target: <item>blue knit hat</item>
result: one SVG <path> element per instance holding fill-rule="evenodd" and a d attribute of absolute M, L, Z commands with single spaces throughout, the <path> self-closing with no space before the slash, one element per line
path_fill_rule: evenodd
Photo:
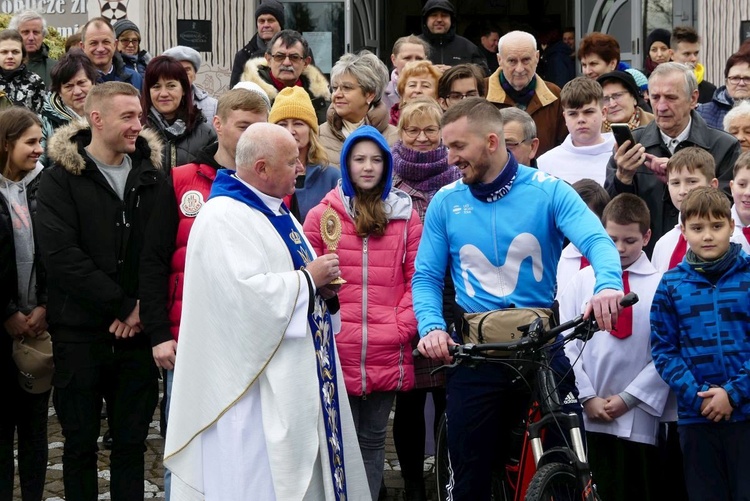
<path fill-rule="evenodd" d="M 375 127 L 368 125 L 364 125 L 359 127 L 347 137 L 342 147 L 340 159 L 342 187 L 344 194 L 349 197 L 354 197 L 356 193 L 350 177 L 348 165 L 348 157 L 354 145 L 363 140 L 369 140 L 375 142 L 383 152 L 385 167 L 384 175 L 386 176 L 386 180 L 381 197 L 382 201 L 386 199 L 392 188 L 393 166 L 393 161 L 390 147 L 384 137 Z"/>
<path fill-rule="evenodd" d="M 638 70 L 633 68 L 628 68 L 630 69 L 624 70 L 628 73 L 634 78 L 636 84 L 642 92 L 648 89 L 648 79 L 642 72 Z"/>

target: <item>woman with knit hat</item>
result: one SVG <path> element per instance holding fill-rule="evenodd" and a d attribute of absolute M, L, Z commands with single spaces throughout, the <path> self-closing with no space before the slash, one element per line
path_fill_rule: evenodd
<path fill-rule="evenodd" d="M 399 140 L 392 148 L 394 168 L 394 186 L 410 195 L 413 205 L 422 221 L 432 197 L 440 188 L 461 178 L 458 168 L 447 163 L 448 151 L 440 139 L 442 107 L 431 97 L 419 97 L 412 100 L 403 107 L 398 124 Z M 443 363 L 420 357 L 414 361 L 415 375 L 415 390 L 397 393 L 393 429 L 394 442 L 405 486 L 405 499 L 419 501 L 426 500 L 423 471 L 425 444 L 425 425 L 424 412 L 427 393 L 431 393 L 435 407 L 434 416 L 443 415 L 445 405 L 444 372 L 432 375 L 432 371 Z M 452 282 L 447 274 L 444 298 L 451 298 Z M 444 308 L 447 316 L 451 315 L 451 308 Z"/>
<path fill-rule="evenodd" d="M 315 110 L 308 94 L 301 86 L 283 88 L 274 101 L 269 117 L 269 121 L 285 128 L 294 136 L 299 150 L 299 158 L 302 169 L 298 174 L 298 185 L 294 194 L 285 199 L 287 205 L 300 222 L 304 222 L 307 213 L 313 207 L 336 185 L 341 176 L 338 168 L 329 166 L 328 157 L 318 138 L 318 125 Z"/>
<path fill-rule="evenodd" d="M 646 50 L 647 54 L 645 62 L 644 74 L 648 77 L 655 68 L 660 64 L 670 61 L 673 52 L 670 46 L 671 35 L 670 31 L 658 27 L 649 33 L 646 40 Z"/>
<path fill-rule="evenodd" d="M 140 31 L 137 25 L 129 19 L 121 19 L 115 23 L 113 27 L 117 43 L 117 50 L 120 54 L 126 66 L 137 72 L 144 78 L 147 65 L 152 58 L 152 55 L 140 47 L 141 39 Z"/>
<path fill-rule="evenodd" d="M 396 392 L 410 390 L 414 383 L 411 341 L 416 335 L 417 326 L 412 304 L 411 283 L 417 249 L 421 235 L 422 225 L 408 195 L 392 186 L 393 164 L 389 146 L 378 130 L 371 126 L 363 125 L 348 135 L 341 152 L 341 181 L 308 215 L 302 228 L 318 256 L 329 251 L 321 238 L 321 221 L 340 221 L 341 236 L 337 250 L 342 278 L 347 281 L 338 292 L 341 316 L 341 329 L 335 339 L 372 499 L 377 501 L 383 475 L 387 423 Z M 332 210 L 336 217 L 328 217 Z"/>

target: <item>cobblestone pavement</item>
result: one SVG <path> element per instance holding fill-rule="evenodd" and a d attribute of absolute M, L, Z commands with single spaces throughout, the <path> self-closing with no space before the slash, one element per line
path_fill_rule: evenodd
<path fill-rule="evenodd" d="M 49 414 L 49 456 L 44 497 L 44 501 L 64 501 L 64 492 L 62 478 L 62 453 L 63 437 L 54 409 L 50 405 Z M 158 410 L 152 422 L 146 444 L 145 462 L 146 468 L 144 495 L 145 499 L 164 498 L 162 457 L 164 442 L 159 432 L 159 419 Z M 384 478 L 388 494 L 382 501 L 401 501 L 403 494 L 403 484 L 389 426 L 386 448 L 386 460 Z M 99 459 L 99 500 L 110 500 L 109 487 L 109 452 L 100 446 Z M 432 471 L 433 458 L 429 456 L 425 462 L 425 480 L 429 499 L 435 499 L 434 475 Z M 19 481 L 16 475 L 14 499 L 20 499 Z M 102 434 L 106 429 L 106 420 L 102 420 Z"/>

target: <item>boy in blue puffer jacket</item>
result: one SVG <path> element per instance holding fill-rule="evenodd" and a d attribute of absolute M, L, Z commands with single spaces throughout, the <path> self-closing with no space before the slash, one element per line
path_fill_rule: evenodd
<path fill-rule="evenodd" d="M 750 460 L 750 374 L 750 257 L 741 250 L 740 244 L 729 243 L 734 227 L 728 199 L 717 188 L 699 187 L 690 192 L 681 204 L 681 230 L 689 245 L 685 260 L 664 275 L 655 295 L 651 308 L 652 354 L 656 369 L 677 395 L 679 440 L 683 452 L 686 486 L 691 500 L 737 500 L 750 498 L 750 477 L 746 474 Z"/>

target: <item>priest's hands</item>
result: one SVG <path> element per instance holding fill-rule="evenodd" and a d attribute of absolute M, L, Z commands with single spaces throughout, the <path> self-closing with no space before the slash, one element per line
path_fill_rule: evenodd
<path fill-rule="evenodd" d="M 327 285 L 333 280 L 340 276 L 339 259 L 336 254 L 330 253 L 332 254 L 326 254 L 317 258 L 313 261 L 307 264 L 305 268 L 310 274 L 317 289 Z"/>

